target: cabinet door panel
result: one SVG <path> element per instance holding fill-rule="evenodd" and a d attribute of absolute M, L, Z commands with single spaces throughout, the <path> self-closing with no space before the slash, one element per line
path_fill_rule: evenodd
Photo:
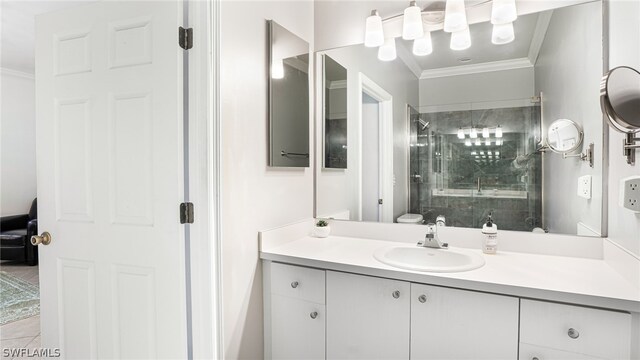
<path fill-rule="evenodd" d="M 304 301 L 297 299 L 273 294 L 271 298 L 272 313 L 271 318 L 272 359 L 325 359 L 325 314 L 324 305 Z"/>
<path fill-rule="evenodd" d="M 518 355 L 518 325 L 519 303 L 518 298 L 411 283 L 411 359 L 516 359 Z"/>
<path fill-rule="evenodd" d="M 410 286 L 408 282 L 399 281 L 342 273 L 327 271 L 327 359 L 409 359 L 409 350 L 410 308 L 409 304 Z M 397 298 L 393 296 L 395 291 L 399 292 Z"/>

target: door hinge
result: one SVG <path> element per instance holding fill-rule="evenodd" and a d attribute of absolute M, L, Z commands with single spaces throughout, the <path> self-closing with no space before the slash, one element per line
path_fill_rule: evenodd
<path fill-rule="evenodd" d="M 182 49 L 187 50 L 191 49 L 193 46 L 193 29 L 191 28 L 187 28 L 179 27 L 179 45 Z"/>
<path fill-rule="evenodd" d="M 383 199 L 378 199 L 378 204 L 381 205 L 383 204 Z"/>
<path fill-rule="evenodd" d="M 183 224 L 190 224 L 194 223 L 194 208 L 193 203 L 189 202 L 185 202 L 180 204 L 180 223 Z"/>

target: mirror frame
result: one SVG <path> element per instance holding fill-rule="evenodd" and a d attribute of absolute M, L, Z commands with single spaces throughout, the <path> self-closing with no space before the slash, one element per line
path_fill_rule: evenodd
<path fill-rule="evenodd" d="M 566 154 L 571 153 L 577 151 L 582 147 L 584 139 L 584 131 L 581 125 L 572 120 L 568 119 L 557 119 L 550 124 L 545 135 L 545 144 L 549 150 L 555 153 L 562 154 Z M 579 134 L 579 139 L 577 143 L 573 147 L 566 150 L 562 150 L 554 147 L 550 145 L 549 140 L 549 130 L 553 124 L 559 121 L 567 121 L 571 123 L 575 127 Z"/>
<path fill-rule="evenodd" d="M 602 185 L 601 190 L 602 194 L 601 213 L 601 238 L 608 238 L 608 230 L 609 196 L 608 192 L 609 184 L 609 151 L 610 137 L 609 127 L 605 115 L 601 113 L 602 119 L 602 156 L 600 159 L 602 162 Z M 602 30 L 601 44 L 602 56 L 602 76 L 606 75 L 610 69 L 609 59 L 610 49 L 609 34 L 610 36 L 609 25 L 609 4 L 610 0 L 592 0 L 601 2 Z M 319 171 L 321 170 L 322 164 L 318 168 L 318 161 L 314 158 L 314 176 L 313 213 L 314 218 L 318 217 L 317 209 L 318 197 L 318 192 L 317 188 Z M 315 129 L 318 129 L 318 121 L 324 121 L 324 114 L 317 109 L 323 107 L 318 104 L 321 99 L 314 95 L 315 116 L 314 123 Z M 317 89 L 318 80 L 322 78 L 322 69 L 317 67 L 317 60 L 314 68 L 316 81 L 314 89 Z M 316 130 L 316 135 L 313 139 L 314 152 L 314 156 L 317 157 L 317 143 L 318 139 Z M 319 49 L 314 51 L 314 59 L 318 59 L 319 54 L 331 49 Z M 340 220 L 336 219 L 332 221 L 355 221 L 353 220 Z M 580 236 L 568 234 L 558 234 L 556 235 Z M 576 6 L 581 4 L 572 4 L 567 6 Z M 585 4 L 593 1 L 584 1 Z"/>

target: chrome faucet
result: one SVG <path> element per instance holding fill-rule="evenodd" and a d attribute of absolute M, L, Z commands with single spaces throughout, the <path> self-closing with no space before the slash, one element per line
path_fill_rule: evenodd
<path fill-rule="evenodd" d="M 419 246 L 432 248 L 443 249 L 448 249 L 448 243 L 444 243 L 440 241 L 437 232 L 437 226 L 432 223 L 426 225 L 427 227 L 427 232 L 424 241 L 420 241 L 417 245 Z"/>
<path fill-rule="evenodd" d="M 439 215 L 436 219 L 436 226 L 440 227 L 441 226 L 446 226 L 446 220 L 444 215 Z"/>

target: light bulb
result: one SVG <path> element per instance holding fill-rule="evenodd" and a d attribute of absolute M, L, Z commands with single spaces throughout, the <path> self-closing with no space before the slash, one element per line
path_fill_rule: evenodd
<path fill-rule="evenodd" d="M 464 50 L 470 47 L 471 45 L 470 32 L 468 28 L 459 31 L 451 33 L 450 49 L 455 50 Z"/>
<path fill-rule="evenodd" d="M 377 10 L 373 10 L 370 15 L 366 20 L 364 45 L 367 47 L 376 47 L 380 46 L 384 44 L 384 36 L 383 29 L 382 20 Z"/>
<path fill-rule="evenodd" d="M 495 137 L 498 138 L 502 138 L 503 136 L 503 134 L 501 126 L 498 126 L 495 131 Z"/>
<path fill-rule="evenodd" d="M 478 134 L 477 135 L 477 130 L 475 128 L 471 128 L 470 133 L 470 138 L 474 138 L 473 139 L 477 138 Z"/>
<path fill-rule="evenodd" d="M 274 79 L 280 79 L 284 78 L 284 67 L 283 60 L 281 59 L 272 59 L 271 72 L 271 78 Z"/>
<path fill-rule="evenodd" d="M 478 146 L 482 145 L 481 144 L 481 140 L 480 139 L 476 139 L 475 141 L 475 145 Z"/>
<path fill-rule="evenodd" d="M 415 1 L 411 1 L 409 6 L 404 10 L 403 25 L 403 30 L 402 35 L 403 39 L 408 40 L 413 40 L 422 37 L 424 33 L 422 20 L 421 9 L 417 6 Z"/>
<path fill-rule="evenodd" d="M 503 24 L 493 25 L 492 38 L 492 43 L 498 45 L 506 44 L 512 42 L 515 38 L 513 23 Z"/>
<path fill-rule="evenodd" d="M 491 145 L 491 141 L 490 139 L 486 139 L 485 144 L 486 146 L 490 146 Z"/>
<path fill-rule="evenodd" d="M 470 139 L 466 139 L 465 142 L 465 146 L 471 146 L 472 144 Z"/>
<path fill-rule="evenodd" d="M 482 137 L 484 138 L 488 138 L 490 136 L 489 131 L 489 129 L 485 127 L 484 129 L 483 127 L 482 133 Z"/>
<path fill-rule="evenodd" d="M 444 29 L 445 32 L 456 32 L 468 28 L 464 0 L 446 0 L 445 10 Z"/>
<path fill-rule="evenodd" d="M 383 45 L 379 47 L 378 52 L 378 59 L 382 61 L 391 61 L 395 59 L 396 59 L 396 51 L 395 38 L 389 38 L 385 40 Z"/>
<path fill-rule="evenodd" d="M 491 15 L 491 23 L 495 25 L 498 24 L 504 24 L 512 22 L 516 20 L 517 14 L 515 0 L 493 0 Z"/>
<path fill-rule="evenodd" d="M 419 38 L 414 40 L 413 45 L 413 54 L 417 56 L 425 56 L 431 54 L 433 49 L 432 44 L 431 34 L 428 30 L 423 36 Z"/>
<path fill-rule="evenodd" d="M 459 128 L 457 133 L 457 137 L 460 139 L 464 139 L 465 138 L 465 134 L 463 129 L 461 128 Z"/>

